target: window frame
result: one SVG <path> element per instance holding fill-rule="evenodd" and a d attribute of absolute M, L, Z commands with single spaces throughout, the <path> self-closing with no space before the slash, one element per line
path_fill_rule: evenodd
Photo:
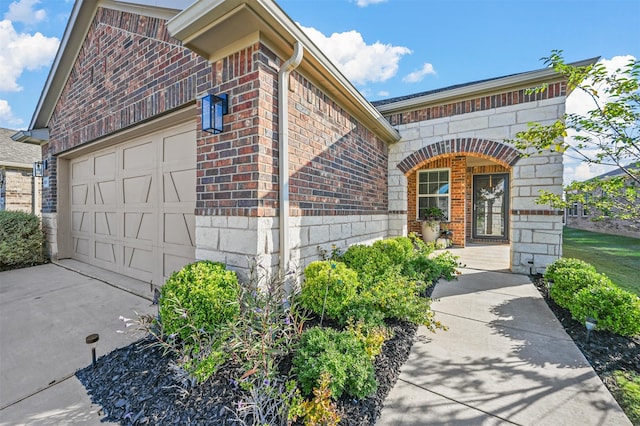
<path fill-rule="evenodd" d="M 416 171 L 416 198 L 415 202 L 416 208 L 416 220 L 421 220 L 420 213 L 420 198 L 425 197 L 440 197 L 447 196 L 447 208 L 445 212 L 447 218 L 446 221 L 449 222 L 451 221 L 451 168 L 437 168 L 435 169 L 425 169 Z M 441 172 L 445 170 L 448 174 L 448 178 L 447 182 L 448 186 L 448 191 L 446 195 L 438 194 L 420 194 L 420 174 L 427 173 Z"/>

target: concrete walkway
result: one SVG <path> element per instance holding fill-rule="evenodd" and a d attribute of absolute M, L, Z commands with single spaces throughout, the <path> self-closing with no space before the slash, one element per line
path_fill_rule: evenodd
<path fill-rule="evenodd" d="M 433 307 L 437 318 L 449 327 L 449 331 L 439 331 L 434 334 L 421 327 L 407 362 L 403 367 L 397 383 L 388 396 L 378 426 L 410 425 L 605 425 L 632 425 L 587 361 L 557 320 L 527 276 L 498 272 L 504 269 L 504 258 L 497 256 L 498 262 L 483 261 L 479 263 L 466 252 L 462 262 L 493 270 L 464 269 L 458 281 L 439 283 L 435 290 Z"/>
<path fill-rule="evenodd" d="M 140 282 L 135 283 L 124 277 L 114 274 L 109 277 L 92 276 L 86 270 L 81 273 L 67 269 L 72 263 L 65 267 L 50 264 L 0 273 L 0 425 L 51 425 L 74 424 L 99 425 L 103 416 L 100 407 L 92 404 L 83 385 L 74 376 L 75 371 L 91 364 L 90 348 L 85 344 L 85 336 L 98 332 L 100 337 L 96 350 L 98 356 L 127 345 L 140 338 L 116 332 L 125 329 L 118 316 L 135 317 L 135 312 L 154 314 L 157 310 L 148 299 L 134 294 L 137 290 L 149 289 Z M 132 288 L 125 291 L 106 283 L 107 277 L 120 286 L 132 284 Z"/>

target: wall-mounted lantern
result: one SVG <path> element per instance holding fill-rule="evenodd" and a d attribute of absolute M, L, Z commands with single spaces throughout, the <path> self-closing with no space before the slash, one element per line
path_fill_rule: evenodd
<path fill-rule="evenodd" d="M 218 95 L 208 94 L 202 98 L 202 130 L 213 134 L 217 134 L 223 132 L 223 116 L 228 113 L 228 94 L 222 94 Z"/>
<path fill-rule="evenodd" d="M 44 171 L 43 162 L 41 161 L 37 161 L 33 163 L 33 171 L 32 175 L 35 177 L 42 177 L 43 175 L 43 169 Z"/>

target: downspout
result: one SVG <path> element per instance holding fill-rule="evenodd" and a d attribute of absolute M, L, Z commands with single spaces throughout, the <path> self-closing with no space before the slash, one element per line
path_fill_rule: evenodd
<path fill-rule="evenodd" d="M 290 260 L 289 223 L 289 155 L 288 151 L 289 147 L 288 139 L 289 135 L 288 116 L 288 104 L 289 76 L 291 72 L 300 65 L 303 57 L 303 47 L 297 40 L 294 45 L 294 49 L 292 57 L 283 63 L 278 73 L 278 120 L 279 142 L 279 204 L 280 208 L 279 223 L 280 258 L 279 260 L 281 277 L 284 278 L 288 270 Z"/>

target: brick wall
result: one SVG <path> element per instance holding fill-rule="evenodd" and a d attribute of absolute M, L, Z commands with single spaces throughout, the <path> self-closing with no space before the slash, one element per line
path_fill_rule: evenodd
<path fill-rule="evenodd" d="M 49 123 L 50 143 L 43 151 L 43 159 L 49 159 L 49 169 L 44 172 L 51 177 L 49 189 L 44 194 L 43 211 L 56 212 L 56 178 L 55 161 L 51 161 L 53 156 L 70 149 L 130 127 L 194 101 L 198 95 L 211 85 L 211 68 L 207 61 L 186 49 L 168 35 L 164 20 L 109 9 L 99 8 Z"/>
<path fill-rule="evenodd" d="M 40 208 L 41 192 L 40 190 L 36 202 L 37 204 L 34 210 L 33 201 L 33 179 L 31 171 L 4 169 L 5 181 L 3 186 L 4 206 L 4 210 L 16 210 L 31 213 L 35 212 L 36 215 L 40 215 Z M 35 186 L 40 189 L 41 178 L 36 178 Z"/>
<path fill-rule="evenodd" d="M 290 124 L 290 169 L 291 215 L 339 215 L 388 214 L 387 167 L 388 150 L 387 145 L 359 123 L 327 95 L 298 73 L 294 73 L 290 86 L 290 106 L 289 110 Z"/>

